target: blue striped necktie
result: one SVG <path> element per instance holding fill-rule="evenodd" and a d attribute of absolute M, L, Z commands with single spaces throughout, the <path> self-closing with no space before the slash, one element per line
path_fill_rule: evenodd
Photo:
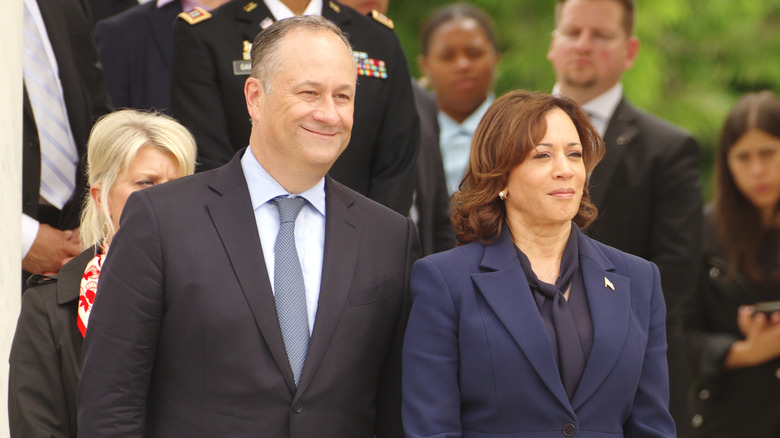
<path fill-rule="evenodd" d="M 280 227 L 275 244 L 274 287 L 275 303 L 283 339 L 288 357 L 294 376 L 295 386 L 299 383 L 309 344 L 309 329 L 304 282 L 302 271 L 295 244 L 295 219 L 305 203 L 305 198 L 280 196 L 274 199 L 280 215 Z"/>
<path fill-rule="evenodd" d="M 60 84 L 48 57 L 38 27 L 25 1 L 24 10 L 23 37 L 23 74 L 25 87 L 31 104 L 38 132 L 41 156 L 41 174 L 40 195 L 53 206 L 62 209 L 75 190 L 76 172 L 79 159 L 77 150 L 70 131 Z"/>

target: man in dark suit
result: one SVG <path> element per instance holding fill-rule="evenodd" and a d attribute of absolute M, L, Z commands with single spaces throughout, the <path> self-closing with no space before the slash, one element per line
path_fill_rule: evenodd
<path fill-rule="evenodd" d="M 147 110 L 151 109 L 170 114 L 171 68 L 173 45 L 173 25 L 176 18 L 193 1 L 171 0 L 154 0 L 98 22 L 95 28 L 95 36 L 101 63 L 106 73 L 109 93 L 115 106 Z M 197 3 L 210 10 L 219 6 L 228 0 L 202 0 Z"/>
<path fill-rule="evenodd" d="M 345 37 L 337 27 L 318 16 L 307 16 L 280 21 L 260 34 L 252 48 L 252 73 L 245 86 L 246 103 L 253 122 L 249 148 L 240 150 L 226 166 L 133 194 L 128 201 L 101 278 L 84 345 L 84 364 L 78 394 L 79 437 L 174 437 L 197 436 L 331 437 L 336 438 L 404 437 L 400 419 L 400 352 L 410 305 L 407 276 L 420 248 L 412 221 L 352 191 L 325 174 L 350 140 L 357 69 Z M 300 214 L 287 217 L 288 202 L 297 202 Z"/>
<path fill-rule="evenodd" d="M 241 92 L 248 72 L 248 46 L 258 32 L 277 20 L 298 14 L 311 13 L 320 15 L 332 22 L 348 34 L 358 63 L 359 80 L 355 104 L 355 126 L 349 147 L 336 162 L 330 172 L 335 180 L 406 216 L 411 206 L 414 181 L 414 168 L 419 142 L 419 125 L 411 89 L 411 81 L 404 53 L 392 29 L 392 22 L 380 15 L 370 19 L 334 1 L 252 0 L 232 1 L 208 15 L 197 12 L 177 21 L 174 28 L 173 78 L 171 104 L 173 115 L 192 131 L 198 143 L 200 171 L 217 167 L 228 161 L 249 140 L 250 124 Z"/>
<path fill-rule="evenodd" d="M 413 87 L 415 102 L 420 119 L 421 135 L 420 149 L 415 174 L 415 198 L 412 216 L 417 225 L 423 256 L 453 248 L 456 244 L 455 230 L 450 220 L 451 210 L 450 203 L 451 199 L 447 188 L 439 143 L 438 107 L 434 96 L 414 82 Z"/>
<path fill-rule="evenodd" d="M 25 35 L 23 130 L 23 184 L 22 267 L 28 274 L 57 273 L 64 262 L 81 252 L 76 231 L 86 183 L 83 170 L 87 138 L 95 120 L 109 111 L 104 75 L 99 65 L 89 22 L 89 10 L 84 0 L 25 0 Z"/>
<path fill-rule="evenodd" d="M 587 111 L 606 143 L 606 156 L 590 175 L 590 194 L 599 211 L 599 218 L 588 230 L 589 235 L 602 242 L 656 263 L 660 271 L 670 324 L 683 295 L 693 287 L 700 258 L 702 201 L 699 174 L 699 155 L 697 143 L 688 133 L 678 127 L 634 107 L 624 97 L 620 81 L 623 73 L 632 66 L 639 50 L 639 40 L 633 35 L 634 5 L 633 0 L 559 0 L 556 10 L 556 26 L 548 54 L 557 78 L 555 92 L 572 98 Z M 688 381 L 675 325 L 669 325 L 669 352 L 671 399 L 670 407 L 682 436 L 690 421 L 684 408 Z"/>

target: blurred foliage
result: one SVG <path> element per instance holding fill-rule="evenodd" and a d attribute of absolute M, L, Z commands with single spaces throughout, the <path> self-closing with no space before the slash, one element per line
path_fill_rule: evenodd
<path fill-rule="evenodd" d="M 623 82 L 626 95 L 634 104 L 691 131 L 702 147 L 702 178 L 705 189 L 704 198 L 710 199 L 709 183 L 712 167 L 713 152 L 722 122 L 737 98 L 746 92 L 767 89 L 780 93 L 780 0 L 741 1 L 727 0 L 709 0 L 701 2 L 685 2 L 677 0 L 638 0 L 635 32 L 641 42 L 639 56 L 633 68 L 625 74 Z M 555 0 L 471 0 L 494 18 L 499 38 L 501 56 L 495 94 L 500 95 L 511 89 L 520 88 L 550 92 L 554 83 L 554 75 L 546 56 L 552 32 Z M 419 53 L 418 34 L 422 23 L 432 10 L 450 2 L 439 0 L 391 0 L 388 14 L 393 20 L 414 77 L 420 76 L 415 59 Z"/>

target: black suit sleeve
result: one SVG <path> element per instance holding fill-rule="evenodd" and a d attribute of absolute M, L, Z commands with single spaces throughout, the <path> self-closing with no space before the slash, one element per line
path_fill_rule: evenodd
<path fill-rule="evenodd" d="M 83 352 L 83 369 L 78 391 L 78 415 L 79 437 L 143 437 L 145 428 L 147 397 L 163 311 L 163 294 L 162 255 L 156 219 L 149 202 L 141 191 L 130 196 L 124 209 L 120 229 L 113 239 L 110 250 L 111 256 L 107 257 L 100 275 L 100 287 L 92 309 Z"/>
<path fill-rule="evenodd" d="M 174 36 L 172 66 L 171 105 L 172 115 L 191 131 L 198 143 L 198 171 L 205 170 L 218 167 L 227 162 L 235 155 L 236 149 L 230 142 L 230 129 L 225 111 L 225 105 L 222 98 L 216 58 L 207 46 L 203 43 L 190 25 L 183 20 L 177 19 L 174 25 Z"/>
<path fill-rule="evenodd" d="M 410 276 L 412 264 L 420 257 L 421 251 L 414 222 L 407 218 L 407 253 L 404 283 L 403 302 L 402 309 L 399 315 L 392 341 L 387 357 L 381 371 L 376 406 L 377 412 L 375 438 L 405 438 L 401 417 L 401 361 L 403 341 L 411 307 Z"/>
<path fill-rule="evenodd" d="M 394 45 L 393 61 L 388 72 L 391 93 L 377 137 L 376 151 L 372 166 L 370 186 L 367 196 L 407 217 L 411 207 L 414 188 L 414 172 L 420 141 L 420 126 L 412 92 L 410 76 L 406 59 L 397 37 L 393 33 Z"/>
<path fill-rule="evenodd" d="M 55 300 L 53 294 L 42 294 L 38 288 L 31 288 L 24 293 L 21 310 L 13 340 L 9 362 L 10 366 L 9 381 L 8 408 L 11 437 L 17 438 L 46 437 L 64 437 L 75 436 L 76 426 L 70 413 L 71 407 L 66 396 L 60 363 L 62 359 L 54 335 L 50 317 L 45 304 L 44 295 L 50 295 L 48 299 Z M 56 287 L 56 283 L 39 286 L 52 292 Z"/>
<path fill-rule="evenodd" d="M 701 258 L 702 197 L 699 176 L 699 149 L 694 139 L 688 135 L 679 140 L 679 146 L 668 149 L 673 153 L 667 154 L 659 168 L 654 182 L 653 207 L 650 212 L 652 216 L 649 244 L 650 258 L 658 267 L 662 276 L 662 283 L 669 316 L 673 316 L 683 296 L 695 286 L 696 274 Z"/>

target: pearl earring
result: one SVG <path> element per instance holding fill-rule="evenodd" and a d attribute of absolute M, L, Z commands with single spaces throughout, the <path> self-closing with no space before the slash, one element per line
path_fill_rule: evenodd
<path fill-rule="evenodd" d="M 503 190 L 498 193 L 498 197 L 503 201 L 505 201 L 507 197 L 507 194 L 505 190 Z"/>

